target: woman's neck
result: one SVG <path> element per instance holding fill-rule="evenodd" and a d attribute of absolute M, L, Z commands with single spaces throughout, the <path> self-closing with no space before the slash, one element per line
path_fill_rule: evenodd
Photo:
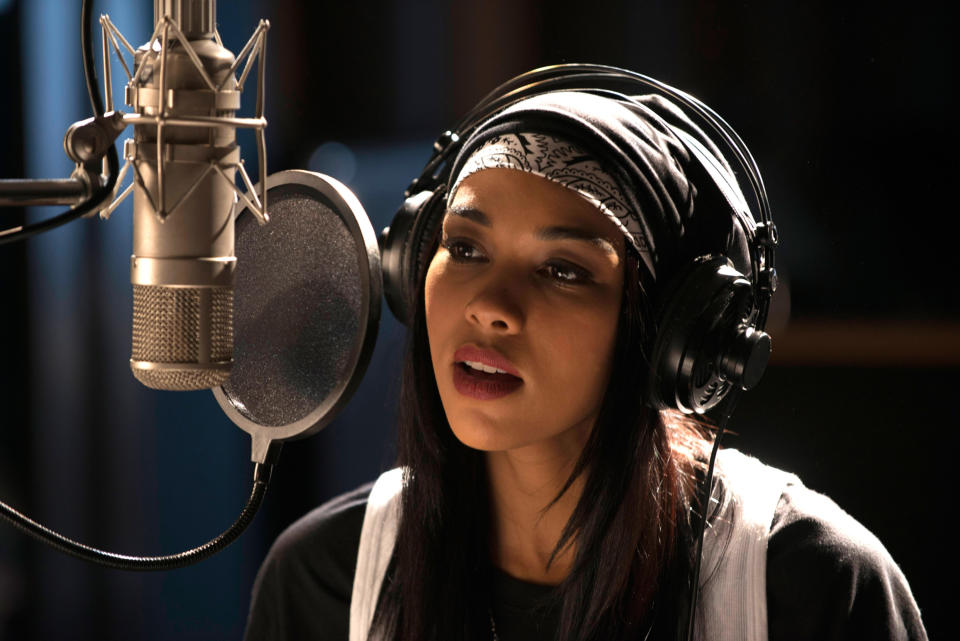
<path fill-rule="evenodd" d="M 503 452 L 488 452 L 486 456 L 493 524 L 492 534 L 492 558 L 494 565 L 515 578 L 536 583 L 557 585 L 568 575 L 575 557 L 575 544 L 569 544 L 547 565 L 581 495 L 583 479 L 579 477 L 556 503 L 544 511 L 557 496 L 574 468 L 582 448 L 582 442 L 567 445 L 552 443 L 546 446 L 542 444 Z"/>

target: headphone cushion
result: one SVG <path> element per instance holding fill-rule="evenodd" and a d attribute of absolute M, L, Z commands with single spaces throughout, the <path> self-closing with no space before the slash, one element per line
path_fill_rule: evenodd
<path fill-rule="evenodd" d="M 446 191 L 445 186 L 440 186 L 433 192 L 420 209 L 414 224 L 407 263 L 408 272 L 406 282 L 412 301 L 415 296 L 417 288 L 424 278 L 427 269 L 433 257 L 434 247 L 446 208 Z"/>
<path fill-rule="evenodd" d="M 426 190 L 417 192 L 406 198 L 390 225 L 381 236 L 381 244 L 384 291 L 388 303 L 396 318 L 408 326 L 414 315 L 417 289 L 425 274 L 426 269 L 431 259 L 433 246 L 445 208 L 445 190 L 442 186 L 434 191 Z"/>
<path fill-rule="evenodd" d="M 424 190 L 406 198 L 394 216 L 390 225 L 382 231 L 379 240 L 381 255 L 382 273 L 384 293 L 389 306 L 395 317 L 405 323 L 409 317 L 410 306 L 408 279 L 409 247 L 412 241 L 414 229 L 419 212 L 432 193 Z"/>

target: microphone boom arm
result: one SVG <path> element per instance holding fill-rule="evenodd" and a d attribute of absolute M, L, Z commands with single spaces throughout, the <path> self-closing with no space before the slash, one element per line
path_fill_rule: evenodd
<path fill-rule="evenodd" d="M 0 179 L 0 206 L 78 205 L 91 197 L 96 189 L 107 184 L 109 174 L 99 175 L 99 167 L 112 145 L 126 127 L 124 114 L 112 111 L 102 115 L 98 115 L 72 124 L 68 129 L 64 139 L 64 150 L 77 166 L 71 177 L 67 179 Z M 89 217 L 95 213 L 95 209 L 84 215 Z"/>

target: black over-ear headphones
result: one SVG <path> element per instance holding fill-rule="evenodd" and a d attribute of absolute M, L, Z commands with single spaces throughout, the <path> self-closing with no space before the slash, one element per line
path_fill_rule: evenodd
<path fill-rule="evenodd" d="M 511 79 L 490 93 L 453 128 L 441 135 L 434 145 L 434 154 L 405 193 L 405 202 L 380 237 L 385 296 L 392 311 L 401 322 L 410 323 L 418 283 L 422 282 L 445 209 L 446 192 L 453 162 L 462 144 L 482 122 L 518 101 L 551 91 L 578 90 L 599 94 L 630 103 L 632 95 L 652 89 L 673 100 L 697 116 L 730 151 L 745 172 L 755 198 L 759 219 L 751 214 L 733 175 L 717 165 L 717 160 L 700 142 L 681 130 L 671 128 L 716 184 L 747 239 L 752 274 L 740 274 L 726 255 L 703 255 L 681 270 L 659 297 L 657 332 L 650 351 L 650 404 L 661 409 L 672 408 L 688 413 L 703 413 L 718 404 L 735 385 L 748 390 L 759 381 L 770 355 L 770 337 L 763 331 L 776 279 L 774 252 L 777 236 L 764 186 L 753 156 L 736 132 L 708 106 L 691 96 L 645 75 L 613 67 L 589 64 L 564 64 L 537 69 Z"/>

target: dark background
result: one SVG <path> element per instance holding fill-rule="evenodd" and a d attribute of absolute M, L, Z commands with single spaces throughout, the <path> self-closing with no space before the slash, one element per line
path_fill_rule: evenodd
<path fill-rule="evenodd" d="M 771 320 L 775 358 L 758 390 L 744 396 L 728 442 L 799 474 L 809 486 L 828 494 L 882 539 L 909 579 L 932 638 L 948 635 L 947 592 L 937 588 L 945 564 L 946 518 L 955 500 L 948 492 L 960 380 L 960 300 L 954 274 L 957 146 L 953 25 L 935 3 L 729 2 L 694 0 L 675 2 L 312 2 L 276 0 L 219 4 L 218 23 L 225 45 L 237 53 L 262 17 L 269 19 L 267 105 L 269 169 L 309 168 L 336 176 L 357 192 L 377 230 L 389 223 L 406 185 L 427 159 L 432 140 L 497 83 L 537 65 L 578 61 L 614 64 L 646 73 L 699 96 L 735 126 L 758 158 L 783 241 L 777 259 L 783 279 Z M 248 438 L 225 418 L 210 393 L 158 393 L 138 386 L 130 375 L 130 202 L 107 222 L 87 219 L 19 245 L 0 247 L 0 404 L 0 499 L 81 541 L 128 553 L 168 553 L 197 545 L 223 530 L 240 510 L 249 487 Z M 286 446 L 264 507 L 249 531 L 229 549 L 195 567 L 160 574 L 129 574 L 90 566 L 36 544 L 5 523 L 0 523 L 0 639 L 237 639 L 242 633 L 253 577 L 273 538 L 299 515 L 391 465 L 392 414 L 403 333 L 385 310 L 376 352 L 358 395 L 335 422 L 318 436 Z M 66 177 L 71 169 L 60 146 L 69 123 L 89 116 L 80 65 L 79 0 L 0 0 L 0 177 Z M 147 0 L 96 1 L 136 47 L 152 30 L 152 4 Z M 258 169 L 251 138 L 240 136 L 251 175 Z M 5 228 L 26 214 L 5 208 L 0 215 Z"/>

